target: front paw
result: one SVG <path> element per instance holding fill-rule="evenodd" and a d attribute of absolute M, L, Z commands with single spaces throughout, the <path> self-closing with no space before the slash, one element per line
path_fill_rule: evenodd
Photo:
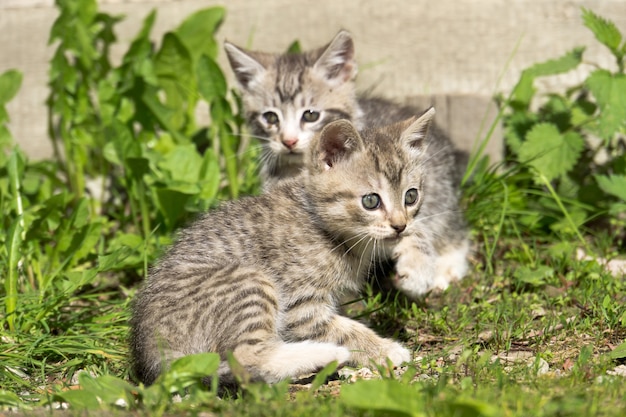
<path fill-rule="evenodd" d="M 411 354 L 409 350 L 405 348 L 397 342 L 392 342 L 387 350 L 385 359 L 383 364 L 386 364 L 386 359 L 388 358 L 394 366 L 399 366 L 404 363 L 411 361 Z"/>
<path fill-rule="evenodd" d="M 412 298 L 419 298 L 436 286 L 436 276 L 435 261 L 430 257 L 420 254 L 416 254 L 413 256 L 401 256 L 397 258 L 395 268 L 396 274 L 393 278 L 393 283 L 396 288 Z M 442 289 L 447 288 L 442 283 L 438 283 Z"/>

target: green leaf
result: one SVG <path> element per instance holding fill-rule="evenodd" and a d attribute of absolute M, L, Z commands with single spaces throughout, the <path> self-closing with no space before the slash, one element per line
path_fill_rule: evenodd
<path fill-rule="evenodd" d="M 56 394 L 55 397 L 59 398 L 63 401 L 68 403 L 72 409 L 81 410 L 99 410 L 101 407 L 96 393 L 86 391 L 82 390 L 74 390 L 72 391 L 65 391 L 65 392 Z"/>
<path fill-rule="evenodd" d="M 544 62 L 535 64 L 527 70 L 533 77 L 548 76 L 556 75 L 568 72 L 576 68 L 582 61 L 583 54 L 585 49 L 584 47 L 577 47 L 572 50 L 561 57 L 560 58 L 548 60 Z"/>
<path fill-rule="evenodd" d="M 615 360 L 618 359 L 622 359 L 626 358 L 626 341 L 624 341 L 614 349 L 609 354 L 611 358 Z"/>
<path fill-rule="evenodd" d="M 205 153 L 203 167 L 200 175 L 201 177 L 201 189 L 200 198 L 207 200 L 212 200 L 216 198 L 218 193 L 221 179 L 219 161 L 212 150 L 208 149 Z"/>
<path fill-rule="evenodd" d="M 301 53 L 302 51 L 302 49 L 299 41 L 297 40 L 295 40 L 289 45 L 286 52 L 288 53 L 286 54 L 297 53 Z"/>
<path fill-rule="evenodd" d="M 196 61 L 203 55 L 216 59 L 219 48 L 215 40 L 214 35 L 224 18 L 226 10 L 222 7 L 212 7 L 206 9 L 200 10 L 187 17 L 175 32 L 191 54 L 194 61 Z"/>
<path fill-rule="evenodd" d="M 12 407 L 18 407 L 23 406 L 23 402 L 22 401 L 15 393 L 9 391 L 1 390 L 0 391 L 0 405 L 4 405 Z"/>
<path fill-rule="evenodd" d="M 515 270 L 514 275 L 517 280 L 522 283 L 534 286 L 541 286 L 546 284 L 548 279 L 554 275 L 554 270 L 546 265 L 541 265 L 536 268 L 530 268 L 526 266 L 522 266 Z"/>
<path fill-rule="evenodd" d="M 450 402 L 447 407 L 450 411 L 449 415 L 468 417 L 487 417 L 499 415 L 498 410 L 491 404 L 477 399 L 464 397 L 462 398 L 457 398 Z"/>
<path fill-rule="evenodd" d="M 169 173 L 172 180 L 196 184 L 199 179 L 203 161 L 201 156 L 198 153 L 194 145 L 189 144 L 187 145 L 180 145 L 176 147 L 159 162 L 159 167 Z"/>
<path fill-rule="evenodd" d="M 611 175 L 607 176 L 599 175 L 595 177 L 599 186 L 603 191 L 616 197 L 626 202 L 626 175 Z"/>
<path fill-rule="evenodd" d="M 418 390 L 414 387 L 402 384 L 395 380 L 372 380 L 370 381 L 359 381 L 352 385 L 346 385 L 342 387 L 340 401 L 347 406 L 353 408 L 366 411 L 373 411 L 380 414 L 389 413 L 406 416 L 415 417 L 425 416 L 426 412 L 419 411 L 424 409 L 424 401 Z"/>
<path fill-rule="evenodd" d="M 150 171 L 150 162 L 147 158 L 139 157 L 130 157 L 125 160 L 126 164 L 125 165 L 131 176 L 134 180 L 138 181 L 142 181 L 144 175 L 148 174 Z"/>
<path fill-rule="evenodd" d="M 185 46 L 174 33 L 169 32 L 164 35 L 161 47 L 155 58 L 155 68 L 156 74 L 160 77 L 168 77 L 175 80 L 188 81 L 191 73 L 191 60 L 189 52 Z"/>
<path fill-rule="evenodd" d="M 322 385 L 326 383 L 326 379 L 334 373 L 336 372 L 338 365 L 338 361 L 333 361 L 325 366 L 324 368 L 317 372 L 316 376 L 311 383 L 310 390 L 314 391 L 321 387 Z"/>
<path fill-rule="evenodd" d="M 150 112 L 156 119 L 161 126 L 179 142 L 184 143 L 188 139 L 175 128 L 175 123 L 177 118 L 181 113 L 162 104 L 157 97 L 158 92 L 147 88 L 141 98 L 142 102 Z"/>
<path fill-rule="evenodd" d="M 211 103 L 217 99 L 226 96 L 227 90 L 227 82 L 221 69 L 214 60 L 207 56 L 202 56 L 199 61 L 197 66 L 198 90 L 203 98 L 208 102 Z"/>
<path fill-rule="evenodd" d="M 14 70 L 9 70 L 0 75 L 0 107 L 3 106 L 13 99 L 19 90 L 22 82 L 22 75 L 20 71 Z"/>
<path fill-rule="evenodd" d="M 220 358 L 218 354 L 214 353 L 202 353 L 185 356 L 178 359 L 171 363 L 170 368 L 164 373 L 159 376 L 155 385 L 163 385 L 169 388 L 175 388 L 181 390 L 195 384 L 201 383 L 202 379 L 214 375 L 218 369 L 220 362 Z"/>
<path fill-rule="evenodd" d="M 610 49 L 612 53 L 618 57 L 623 56 L 623 52 L 620 51 L 620 46 L 622 42 L 622 35 L 614 23 L 599 16 L 588 9 L 582 8 L 584 25 L 589 28 L 594 34 L 597 40 Z"/>
<path fill-rule="evenodd" d="M 572 169 L 578 160 L 585 145 L 584 140 L 577 132 L 569 132 L 562 134 L 558 131 L 557 127 L 552 124 L 546 123 L 540 123 L 533 127 L 526 137 L 526 141 L 521 144 L 519 151 L 520 162 L 526 162 L 535 168 L 538 172 L 543 174 L 549 181 L 565 174 Z"/>
<path fill-rule="evenodd" d="M 576 68 L 582 61 L 584 47 L 578 47 L 567 53 L 563 56 L 557 59 L 551 60 L 536 64 L 529 68 L 523 71 L 520 80 L 512 92 L 512 100 L 527 108 L 535 92 L 533 84 L 536 77 L 555 75 L 567 72 Z"/>
<path fill-rule="evenodd" d="M 119 265 L 121 264 L 133 254 L 134 250 L 126 246 L 122 246 L 107 254 L 98 256 L 98 271 L 101 272 L 114 271 L 119 269 Z"/>
<path fill-rule="evenodd" d="M 110 375 L 106 375 L 95 378 L 90 376 L 87 372 L 81 372 L 78 377 L 81 388 L 85 392 L 94 394 L 101 403 L 110 406 L 114 406 L 121 400 L 128 404 L 132 404 L 134 401 L 132 393 L 136 388 L 125 381 Z"/>
<path fill-rule="evenodd" d="M 591 92 L 596 99 L 600 109 L 600 113 L 598 121 L 598 130 L 600 135 L 606 140 L 610 140 L 616 132 L 621 131 L 626 127 L 626 86 L 626 74 L 612 74 L 606 70 L 601 69 L 595 71 L 587 78 L 586 83 Z"/>
<path fill-rule="evenodd" d="M 183 217 L 186 212 L 185 207 L 191 195 L 169 188 L 158 188 L 155 190 L 156 196 L 156 202 L 164 218 L 168 230 L 172 230 L 177 223 Z"/>

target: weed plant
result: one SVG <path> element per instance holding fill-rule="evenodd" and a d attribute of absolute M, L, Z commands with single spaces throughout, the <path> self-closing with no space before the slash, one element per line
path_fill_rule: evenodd
<path fill-rule="evenodd" d="M 0 409 L 39 414 L 69 406 L 68 415 L 100 412 L 131 415 L 268 415 L 548 416 L 587 415 L 620 416 L 626 414 L 626 399 L 620 367 L 626 357 L 626 320 L 624 272 L 611 274 L 605 264 L 624 256 L 626 212 L 626 76 L 624 66 L 626 42 L 614 24 L 583 8 L 583 22 L 616 59 L 612 68 L 595 67 L 585 81 L 562 92 L 538 92 L 534 81 L 585 66 L 583 47 L 525 70 L 511 94 L 496 98 L 501 110 L 493 124 L 504 123 L 507 153 L 505 161 L 494 167 L 478 152 L 472 156 L 463 184 L 464 202 L 474 241 L 471 275 L 447 290 L 413 302 L 394 292 L 369 289 L 346 310 L 365 319 L 383 333 L 395 335 L 415 352 L 415 362 L 399 370 L 339 371 L 333 363 L 307 383 L 266 385 L 242 381 L 241 390 L 217 396 L 217 385 L 204 386 L 201 379 L 217 371 L 218 357 L 210 353 L 180 359 L 150 387 L 135 384 L 129 376 L 126 339 L 129 303 L 148 267 L 182 224 L 223 200 L 257 192 L 257 146 L 244 131 L 239 96 L 230 89 L 216 59 L 219 48 L 214 35 L 225 15 L 224 8 L 209 8 L 194 13 L 155 44 L 149 38 L 157 13 L 150 13 L 118 65 L 111 61 L 110 51 L 120 17 L 99 12 L 95 0 L 57 0 L 59 15 L 51 30 L 50 41 L 55 49 L 49 71 L 48 125 L 55 156 L 48 160 L 33 162 L 12 142 L 6 105 L 18 92 L 22 75 L 15 69 L 0 75 L 0 272 L 3 283 L 0 294 Z"/>

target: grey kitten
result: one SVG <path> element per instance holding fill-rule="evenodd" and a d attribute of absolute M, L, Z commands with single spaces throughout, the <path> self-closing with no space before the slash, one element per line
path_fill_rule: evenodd
<path fill-rule="evenodd" d="M 267 189 L 282 180 L 296 176 L 303 167 L 304 156 L 315 134 L 330 122 L 339 119 L 351 120 L 358 130 L 383 126 L 407 119 L 417 113 L 413 108 L 398 105 L 379 98 L 357 96 L 354 82 L 357 72 L 353 40 L 348 32 L 341 30 L 327 46 L 301 54 L 277 54 L 248 51 L 226 42 L 225 49 L 241 89 L 247 121 L 253 135 L 262 140 L 263 149 L 261 175 Z M 393 284 L 409 296 L 418 297 L 434 288 L 446 288 L 451 281 L 462 278 L 467 272 L 467 257 L 469 242 L 458 200 L 458 183 L 463 170 L 456 151 L 447 137 L 433 125 L 431 132 L 434 145 L 428 147 L 428 169 L 432 172 L 429 176 L 434 192 L 427 196 L 428 215 L 412 239 L 407 239 L 394 255 L 396 275 Z"/>
<path fill-rule="evenodd" d="M 338 314 L 338 304 L 345 294 L 359 292 L 373 263 L 401 252 L 405 241 L 419 235 L 420 225 L 432 209 L 427 193 L 439 193 L 430 177 L 435 177 L 429 168 L 432 150 L 441 146 L 428 135 L 434 108 L 418 118 L 376 130 L 364 130 L 362 138 L 349 121 L 341 120 L 330 123 L 311 140 L 304 161 L 305 169 L 300 177 L 281 181 L 265 194 L 229 202 L 203 216 L 181 232 L 176 242 L 151 272 L 146 283 L 136 296 L 131 323 L 131 349 L 136 376 L 146 384 L 151 384 L 170 361 L 183 356 L 203 352 L 217 352 L 222 358 L 219 375 L 228 381 L 231 376 L 226 360 L 229 351 L 254 380 L 273 382 L 316 371 L 332 361 L 351 364 L 386 363 L 387 357 L 394 366 L 410 360 L 410 352 L 395 341 L 379 337 L 363 324 Z"/>

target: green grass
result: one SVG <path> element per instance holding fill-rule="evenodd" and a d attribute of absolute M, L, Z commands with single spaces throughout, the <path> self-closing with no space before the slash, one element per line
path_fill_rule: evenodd
<path fill-rule="evenodd" d="M 57 156 L 47 161 L 31 163 L 12 142 L 5 105 L 18 91 L 22 76 L 16 70 L 0 75 L 0 275 L 4 285 L 0 290 L 0 414 L 14 409 L 23 415 L 48 415 L 60 407 L 70 407 L 60 415 L 170 415 L 341 416 L 398 415 L 421 416 L 623 416 L 626 412 L 624 377 L 611 374 L 626 360 L 626 283 L 623 276 L 611 276 L 596 259 L 625 257 L 626 157 L 620 144 L 625 132 L 626 109 L 618 98 L 605 93 L 626 82 L 623 67 L 626 43 L 611 23 L 583 9 L 584 22 L 615 56 L 620 71 L 611 75 L 602 70 L 565 94 L 534 98 L 533 79 L 575 68 L 582 60 L 582 49 L 529 68 L 508 98 L 499 98 L 501 109 L 495 122 L 504 122 L 508 159 L 496 167 L 474 154 L 463 185 L 463 203 L 472 233 L 471 272 L 444 292 L 433 292 L 421 300 L 409 300 L 398 292 L 367 286 L 361 299 L 345 305 L 347 314 L 368 321 L 379 333 L 397 338 L 414 352 L 415 362 L 399 369 L 339 370 L 330 365 L 311 380 L 271 385 L 242 382 L 241 390 L 218 395 L 216 386 L 203 386 L 201 378 L 215 371 L 216 357 L 210 353 L 179 361 L 151 387 L 137 386 L 130 380 L 127 337 L 130 302 L 150 265 L 183 222 L 222 200 L 258 191 L 257 145 L 247 140 L 238 96 L 229 89 L 215 59 L 218 49 L 213 35 L 225 13 L 220 7 L 195 12 L 152 49 L 148 36 L 157 14 L 151 12 L 118 68 L 107 59 L 117 18 L 97 12 L 96 1 L 82 0 L 82 9 L 70 0 L 59 3 L 60 15 L 50 34 L 58 50 L 51 62 L 50 129 Z M 193 113 L 200 101 L 210 109 L 212 126 L 201 126 Z M 601 145 L 579 145 L 588 136 L 602 137 Z M 536 112 L 529 109 L 533 98 L 543 103 Z M 593 158 L 602 149 L 608 156 L 604 163 Z M 579 249 L 591 257 L 579 260 Z"/>

